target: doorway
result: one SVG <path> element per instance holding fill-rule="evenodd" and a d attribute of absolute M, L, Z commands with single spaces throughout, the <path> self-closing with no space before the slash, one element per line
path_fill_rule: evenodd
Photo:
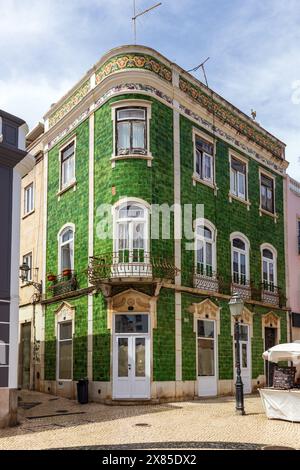
<path fill-rule="evenodd" d="M 252 392 L 251 363 L 251 348 L 250 329 L 249 325 L 240 323 L 239 325 L 240 331 L 239 330 L 240 336 L 240 358 L 241 376 L 243 384 L 243 389 L 245 394 L 249 394 Z M 234 371 L 235 377 L 236 381 L 236 365 L 235 363 Z M 234 350 L 236 356 L 236 342 Z"/>
<path fill-rule="evenodd" d="M 31 352 L 31 322 L 27 323 L 21 324 L 21 339 L 20 343 L 21 349 L 21 387 L 24 389 L 30 389 L 30 374 Z"/>
<path fill-rule="evenodd" d="M 114 319 L 113 350 L 113 399 L 150 399 L 150 335 L 149 314 L 115 314 Z"/>
<path fill-rule="evenodd" d="M 216 322 L 213 320 L 197 320 L 197 359 L 198 367 L 197 378 L 198 386 L 198 396 L 217 396 L 217 359 L 216 326 Z"/>
<path fill-rule="evenodd" d="M 274 346 L 277 344 L 277 329 L 275 328 L 269 327 L 265 327 L 265 351 Z M 272 387 L 273 385 L 273 380 L 274 374 L 275 364 L 269 361 L 265 361 L 265 369 L 266 383 L 267 387 Z"/>

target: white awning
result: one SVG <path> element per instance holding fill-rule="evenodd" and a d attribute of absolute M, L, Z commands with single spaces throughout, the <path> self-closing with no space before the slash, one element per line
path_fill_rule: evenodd
<path fill-rule="evenodd" d="M 298 342 L 286 343 L 276 345 L 264 352 L 262 356 L 266 360 L 276 363 L 280 361 L 291 361 L 295 364 L 300 364 L 300 342 L 296 341 Z"/>

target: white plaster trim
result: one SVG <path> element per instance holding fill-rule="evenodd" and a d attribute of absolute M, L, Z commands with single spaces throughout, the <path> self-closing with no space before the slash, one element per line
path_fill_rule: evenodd
<path fill-rule="evenodd" d="M 88 257 L 93 256 L 94 252 L 94 131 L 95 127 L 94 114 L 89 117 L 89 218 L 88 225 L 89 229 L 88 238 Z M 88 379 L 91 380 L 93 379 L 93 312 L 93 295 L 88 295 L 88 346 L 87 367 Z"/>
<path fill-rule="evenodd" d="M 46 233 L 47 235 L 47 218 L 48 214 L 47 207 L 48 185 L 48 152 L 44 152 L 44 175 L 43 188 L 44 194 L 43 209 L 42 207 L 43 213 L 43 232 L 42 251 L 43 255 L 42 256 L 42 277 L 43 291 L 44 295 L 46 291 L 46 272 L 47 268 L 46 264 L 47 238 Z"/>

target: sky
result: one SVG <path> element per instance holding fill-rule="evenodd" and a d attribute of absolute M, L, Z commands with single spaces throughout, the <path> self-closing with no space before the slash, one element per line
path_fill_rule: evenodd
<path fill-rule="evenodd" d="M 253 108 L 257 113 L 257 121 L 265 128 L 287 144 L 286 157 L 290 164 L 288 171 L 291 176 L 300 180 L 300 0 L 178 0 L 162 0 L 162 6 L 137 20 L 137 43 L 152 47 L 188 71 L 209 57 L 206 67 L 209 86 L 249 116 Z M 133 43 L 132 21 L 133 0 L 0 0 L 0 108 L 26 119 L 31 129 L 41 119 L 51 105 L 67 92 L 104 53 L 116 46 Z M 135 0 L 139 12 L 155 3 L 159 0 Z M 200 71 L 194 75 L 204 81 Z"/>

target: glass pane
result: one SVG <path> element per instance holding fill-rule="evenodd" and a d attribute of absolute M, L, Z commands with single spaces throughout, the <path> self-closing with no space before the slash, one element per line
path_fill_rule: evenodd
<path fill-rule="evenodd" d="M 244 197 L 245 197 L 245 175 L 240 173 L 238 173 L 239 190 L 238 188 L 238 190 L 239 196 Z"/>
<path fill-rule="evenodd" d="M 116 333 L 148 333 L 148 315 L 136 315 L 115 315 L 115 329 Z"/>
<path fill-rule="evenodd" d="M 71 339 L 72 337 L 72 322 L 62 322 L 64 323 L 60 323 L 60 334 L 59 338 L 60 340 L 64 340 Z"/>
<path fill-rule="evenodd" d="M 203 242 L 201 240 L 197 240 L 197 262 L 200 263 L 204 263 L 204 257 Z"/>
<path fill-rule="evenodd" d="M 132 145 L 133 149 L 144 149 L 145 147 L 145 124 L 142 122 L 133 122 L 132 125 L 133 134 L 132 137 Z"/>
<path fill-rule="evenodd" d="M 266 258 L 273 260 L 271 259 L 273 259 L 273 255 L 271 251 L 267 249 L 264 249 L 263 252 L 263 257 Z"/>
<path fill-rule="evenodd" d="M 239 273 L 239 264 L 238 262 L 239 256 L 238 252 L 234 251 L 233 254 L 233 272 L 235 273 Z"/>
<path fill-rule="evenodd" d="M 72 269 L 71 254 L 71 243 L 68 244 L 62 247 L 61 255 L 62 261 L 61 271 L 65 270 L 66 269 Z"/>
<path fill-rule="evenodd" d="M 118 338 L 118 377 L 128 377 L 128 338 Z"/>
<path fill-rule="evenodd" d="M 241 239 L 237 238 L 236 237 L 233 241 L 233 246 L 239 249 L 244 250 L 245 250 L 245 244 Z"/>
<path fill-rule="evenodd" d="M 123 149 L 130 149 L 130 129 L 131 127 L 129 122 L 122 122 L 117 124 L 117 133 L 118 137 L 117 146 L 118 151 L 122 150 Z"/>
<path fill-rule="evenodd" d="M 73 142 L 70 144 L 63 150 L 62 155 L 62 161 L 64 161 L 68 159 L 68 158 L 74 154 L 74 142 Z"/>
<path fill-rule="evenodd" d="M 206 264 L 212 266 L 212 244 L 207 242 L 206 243 Z"/>
<path fill-rule="evenodd" d="M 63 341 L 59 343 L 59 379 L 66 380 L 71 379 L 72 377 L 72 341 L 70 340 L 68 341 Z"/>
<path fill-rule="evenodd" d="M 208 155 L 204 154 L 204 177 L 207 179 L 211 179 L 212 177 L 212 157 Z"/>
<path fill-rule="evenodd" d="M 261 184 L 267 188 L 271 188 L 272 190 L 273 186 L 273 180 L 264 175 L 261 175 Z"/>
<path fill-rule="evenodd" d="M 241 364 L 242 368 L 247 368 L 248 366 L 247 349 L 247 345 L 246 343 L 242 343 L 242 347 L 241 351 L 242 355 L 241 360 Z"/>
<path fill-rule="evenodd" d="M 214 367 L 214 341 L 212 340 L 198 338 L 198 376 L 215 376 Z"/>
<path fill-rule="evenodd" d="M 137 206 L 133 204 L 128 204 L 130 205 L 124 206 L 119 210 L 119 218 L 144 218 L 144 208 Z"/>
<path fill-rule="evenodd" d="M 121 223 L 123 224 L 118 224 L 118 242 L 119 250 L 124 250 L 129 248 L 129 224 L 127 223 Z"/>
<path fill-rule="evenodd" d="M 237 185 L 236 183 L 237 175 L 236 171 L 235 171 L 231 169 L 230 173 L 230 177 L 231 191 L 233 194 L 237 194 Z"/>
<path fill-rule="evenodd" d="M 145 368 L 145 338 L 136 338 L 135 341 L 135 373 L 136 377 L 145 377 L 146 373 Z"/>
<path fill-rule="evenodd" d="M 203 140 L 198 137 L 196 139 L 196 149 L 200 151 L 203 151 L 209 154 L 209 155 L 213 155 L 213 145 L 210 143 Z"/>
<path fill-rule="evenodd" d="M 240 340 L 243 341 L 248 341 L 248 326 L 246 325 L 241 325 L 239 326 L 240 330 Z"/>
<path fill-rule="evenodd" d="M 196 151 L 196 170 L 197 176 L 198 174 L 201 178 L 202 176 L 201 171 L 201 167 L 202 153 L 197 150 Z"/>
<path fill-rule="evenodd" d="M 236 171 L 243 174 L 246 174 L 246 164 L 232 157 L 231 160 L 231 168 Z"/>
<path fill-rule="evenodd" d="M 144 249 L 144 223 L 134 223 L 133 226 L 133 248 L 136 249 Z"/>
<path fill-rule="evenodd" d="M 118 120 L 131 119 L 145 119 L 145 111 L 144 109 L 134 108 L 129 109 L 127 108 L 128 109 L 123 109 L 118 111 L 117 114 L 117 118 Z"/>
<path fill-rule="evenodd" d="M 273 212 L 273 191 L 271 189 L 267 189 L 267 209 L 271 212 Z"/>
<path fill-rule="evenodd" d="M 240 254 L 240 268 L 241 274 L 245 275 L 246 273 L 246 258 L 244 254 Z"/>
<path fill-rule="evenodd" d="M 71 229 L 67 229 L 69 230 L 63 232 L 62 239 L 62 243 L 64 243 L 68 241 L 73 239 L 73 231 Z"/>
<path fill-rule="evenodd" d="M 263 261 L 263 280 L 267 282 L 268 280 L 268 265 L 266 261 Z"/>
<path fill-rule="evenodd" d="M 214 323 L 213 321 L 205 320 L 198 320 L 198 335 L 199 337 L 210 338 L 214 338 Z"/>
<path fill-rule="evenodd" d="M 270 262 L 269 265 L 269 281 L 270 283 L 274 283 L 274 266 L 272 262 Z"/>

